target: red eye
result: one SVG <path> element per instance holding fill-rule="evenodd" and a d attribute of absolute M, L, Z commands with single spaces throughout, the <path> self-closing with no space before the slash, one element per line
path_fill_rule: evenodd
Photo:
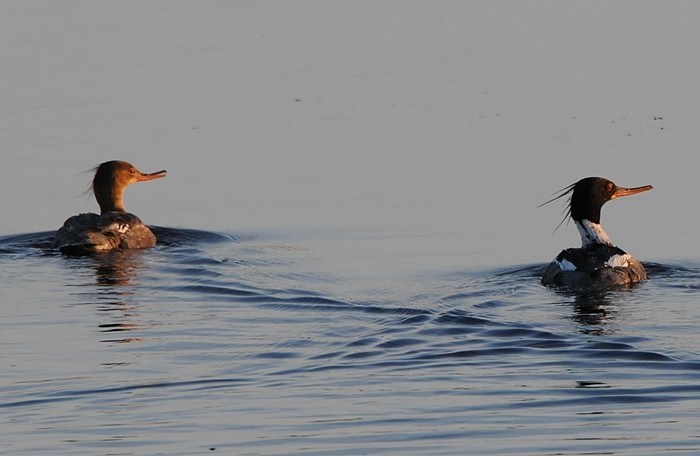
<path fill-rule="evenodd" d="M 607 191 L 612 191 L 613 187 L 613 184 L 612 183 L 608 183 L 606 187 L 607 189 Z"/>
<path fill-rule="evenodd" d="M 129 174 L 133 174 L 135 173 L 135 169 L 134 168 L 130 168 L 129 172 L 131 173 Z"/>

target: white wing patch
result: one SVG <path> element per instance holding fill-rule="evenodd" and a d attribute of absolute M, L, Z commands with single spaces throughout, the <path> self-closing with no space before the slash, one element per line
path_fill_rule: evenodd
<path fill-rule="evenodd" d="M 115 231 L 123 234 L 130 230 L 130 226 L 128 223 L 124 223 L 120 221 L 116 221 L 112 223 L 104 230 L 107 231 Z"/>
<path fill-rule="evenodd" d="M 574 271 L 577 269 L 575 265 L 566 259 L 558 260 L 555 259 L 555 261 L 559 267 L 562 271 Z"/>
<path fill-rule="evenodd" d="M 626 254 L 620 255 L 618 254 L 612 256 L 606 261 L 605 265 L 612 268 L 621 267 L 629 267 L 629 260 L 632 259 L 632 255 Z"/>

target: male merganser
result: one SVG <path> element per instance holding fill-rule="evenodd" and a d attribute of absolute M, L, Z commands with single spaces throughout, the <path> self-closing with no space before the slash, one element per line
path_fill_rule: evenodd
<path fill-rule="evenodd" d="M 64 253 L 73 254 L 82 254 L 109 251 L 115 249 L 140 249 L 154 246 L 157 240 L 151 230 L 136 216 L 126 211 L 123 201 L 123 193 L 126 187 L 135 182 L 152 180 L 167 176 L 165 170 L 144 174 L 128 162 L 120 161 L 108 161 L 98 166 L 92 183 L 92 190 L 100 207 L 100 214 L 86 213 L 70 217 L 56 233 L 54 245 Z"/>
<path fill-rule="evenodd" d="M 601 226 L 600 221 L 601 208 L 606 202 L 619 197 L 636 194 L 653 189 L 651 185 L 633 188 L 623 188 L 604 178 L 598 177 L 587 177 L 561 190 L 559 195 L 543 204 L 547 204 L 570 193 L 568 212 L 558 227 L 570 216 L 574 221 L 581 236 L 582 247 L 565 249 L 547 267 L 542 278 L 542 284 L 564 286 L 577 289 L 594 288 L 605 289 L 628 286 L 647 279 L 646 271 L 640 262 L 620 248 L 613 246 L 612 242 Z"/>

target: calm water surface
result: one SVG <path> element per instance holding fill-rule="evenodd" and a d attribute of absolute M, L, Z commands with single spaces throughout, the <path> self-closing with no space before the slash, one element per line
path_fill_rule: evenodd
<path fill-rule="evenodd" d="M 700 357 L 696 327 L 700 268 L 696 265 L 648 264 L 651 280 L 633 289 L 596 296 L 572 296 L 542 287 L 537 280 L 542 264 L 482 270 L 427 271 L 406 276 L 333 267 L 334 253 L 378 249 L 384 240 L 375 233 L 357 233 L 351 240 L 317 232 L 315 240 L 264 233 L 237 235 L 159 227 L 160 245 L 151 250 L 67 258 L 48 248 L 51 232 L 4 237 L 0 242 L 0 278 L 2 282 L 2 334 L 0 342 L 3 440 L 0 449 L 5 454 L 388 454 L 695 454 L 699 451 Z"/>

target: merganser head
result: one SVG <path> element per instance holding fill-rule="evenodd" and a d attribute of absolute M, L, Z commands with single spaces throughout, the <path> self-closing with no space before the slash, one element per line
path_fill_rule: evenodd
<path fill-rule="evenodd" d="M 543 205 L 570 194 L 568 210 L 564 218 L 557 228 L 570 216 L 576 224 L 581 236 L 583 247 L 595 244 L 613 245 L 611 241 L 600 225 L 601 208 L 606 202 L 619 197 L 632 195 L 653 189 L 651 185 L 632 188 L 619 187 L 610 180 L 599 177 L 587 177 L 561 190 L 557 196 L 543 204 Z"/>
<path fill-rule="evenodd" d="M 163 170 L 148 174 L 143 173 L 128 162 L 115 160 L 106 162 L 99 165 L 96 170 L 92 185 L 92 189 L 100 208 L 102 214 L 110 211 L 127 212 L 123 203 L 123 193 L 126 187 L 131 184 L 136 182 L 157 179 L 166 176 L 166 171 Z"/>
<path fill-rule="evenodd" d="M 573 185 L 573 190 L 570 201 L 570 216 L 574 221 L 589 220 L 595 223 L 600 223 L 600 215 L 602 206 L 607 202 L 618 197 L 627 196 L 643 192 L 654 188 L 650 185 L 632 188 L 619 187 L 609 180 L 601 177 L 589 177 L 580 180 Z"/>

